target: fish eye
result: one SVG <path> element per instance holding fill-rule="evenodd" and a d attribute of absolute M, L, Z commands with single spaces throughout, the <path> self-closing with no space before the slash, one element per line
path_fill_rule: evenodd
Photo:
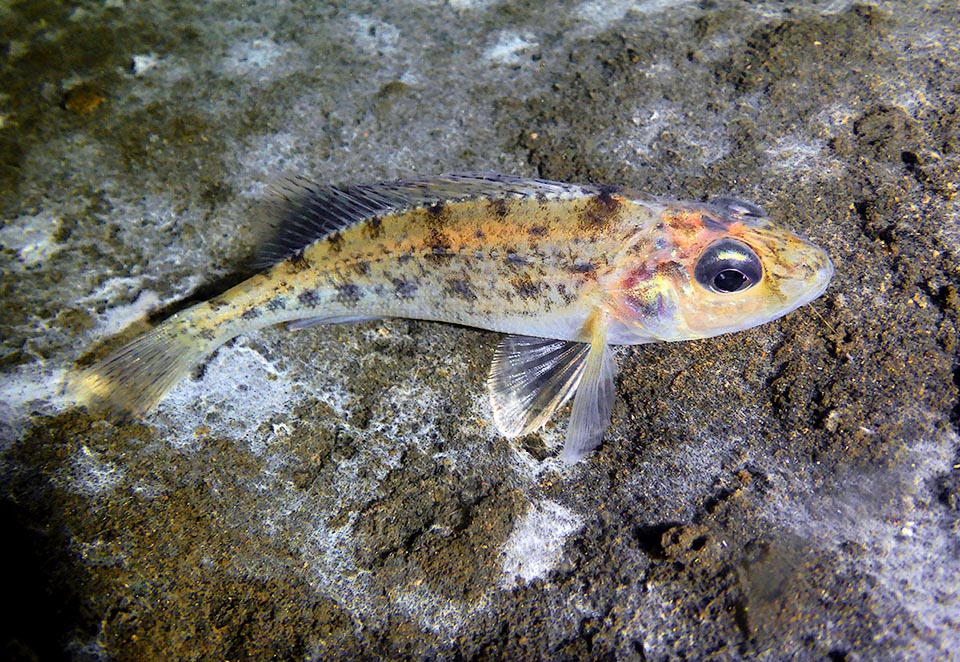
<path fill-rule="evenodd" d="M 709 246 L 703 254 L 695 267 L 694 276 L 698 283 L 709 290 L 719 293 L 733 293 L 748 289 L 761 280 L 763 271 L 759 257 L 750 247 L 743 243 L 732 239 L 722 239 Z"/>
<path fill-rule="evenodd" d="M 725 269 L 717 274 L 713 280 L 714 289 L 723 292 L 734 292 L 738 291 L 746 285 L 748 278 L 742 273 L 735 269 Z"/>

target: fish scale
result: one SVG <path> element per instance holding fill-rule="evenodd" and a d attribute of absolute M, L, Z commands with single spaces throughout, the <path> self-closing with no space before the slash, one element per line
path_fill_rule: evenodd
<path fill-rule="evenodd" d="M 612 416 L 616 367 L 609 345 L 692 339 L 741 330 L 774 319 L 815 298 L 825 290 L 833 269 L 826 252 L 771 222 L 757 206 L 728 197 L 709 203 L 675 202 L 631 195 L 616 187 L 569 184 L 486 173 L 468 173 L 352 187 L 324 187 L 300 179 L 284 184 L 284 201 L 276 208 L 275 238 L 263 249 L 262 272 L 210 300 L 188 308 L 70 379 L 70 389 L 79 402 L 127 415 L 141 416 L 196 364 L 227 340 L 265 326 L 286 322 L 294 328 L 383 317 L 401 317 L 460 324 L 506 333 L 494 354 L 487 386 L 495 424 L 508 438 L 537 431 L 571 396 L 574 400 L 564 451 L 566 461 L 576 461 L 599 444 Z"/>
<path fill-rule="evenodd" d="M 602 292 L 598 281 L 612 269 L 608 259 L 622 244 L 613 234 L 587 241 L 574 232 L 584 213 L 584 202 L 531 199 L 503 201 L 499 212 L 491 217 L 490 210 L 471 201 L 450 203 L 441 212 L 418 209 L 377 220 L 383 229 L 372 239 L 368 220 L 314 243 L 295 258 L 279 263 L 265 277 L 284 291 L 276 294 L 298 302 L 263 320 L 272 323 L 294 320 L 319 310 L 326 317 L 365 316 L 404 317 L 457 323 L 511 333 L 549 333 L 551 316 L 568 316 L 570 307 L 584 309 L 596 304 Z M 233 317 L 265 312 L 275 295 L 259 281 L 222 296 L 233 302 Z M 530 317 L 538 318 L 543 329 Z"/>

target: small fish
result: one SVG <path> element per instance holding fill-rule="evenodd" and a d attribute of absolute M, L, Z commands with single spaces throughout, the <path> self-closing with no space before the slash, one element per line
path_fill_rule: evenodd
<path fill-rule="evenodd" d="M 697 339 L 738 331 L 778 318 L 823 294 L 834 270 L 826 252 L 770 221 L 758 206 L 732 198 L 718 198 L 706 203 L 665 201 L 608 186 L 580 185 L 488 173 L 466 173 L 358 186 L 320 186 L 301 180 L 284 183 L 275 237 L 262 254 L 261 272 L 218 296 L 181 311 L 70 380 L 70 389 L 79 401 L 129 416 L 143 415 L 180 379 L 224 342 L 255 329 L 284 322 L 292 328 L 392 317 L 439 321 L 506 333 L 495 350 L 487 385 L 494 421 L 502 435 L 512 438 L 539 430 L 557 409 L 574 397 L 562 458 L 573 464 L 599 445 L 612 416 L 616 367 L 611 345 Z"/>

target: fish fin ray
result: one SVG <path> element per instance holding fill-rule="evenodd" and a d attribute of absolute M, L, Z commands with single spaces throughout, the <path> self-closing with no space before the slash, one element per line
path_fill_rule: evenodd
<path fill-rule="evenodd" d="M 600 187 L 526 178 L 489 172 L 464 172 L 390 182 L 347 186 L 320 185 L 303 178 L 287 178 L 273 187 L 273 198 L 267 211 L 272 238 L 266 242 L 255 262 L 256 268 L 266 268 L 296 254 L 315 242 L 373 217 L 434 205 L 439 202 L 459 201 L 478 198 L 545 196 L 554 199 L 594 194 L 600 191 Z"/>
<path fill-rule="evenodd" d="M 577 388 L 590 345 L 584 343 L 507 334 L 500 342 L 495 352 L 487 382 L 488 391 L 497 428 L 504 436 L 511 438 L 534 432 L 543 426 L 554 412 L 568 400 Z"/>
<path fill-rule="evenodd" d="M 188 310 L 167 320 L 111 353 L 90 367 L 68 374 L 66 393 L 71 400 L 95 410 L 106 410 L 119 418 L 127 419 L 140 417 L 150 409 L 179 381 L 207 356 L 227 339 L 223 338 L 205 339 L 197 333 Z"/>
<path fill-rule="evenodd" d="M 594 340 L 585 359 L 581 377 L 575 395 L 570 417 L 562 457 L 567 464 L 575 463 L 599 446 L 610 423 L 615 397 L 615 380 L 617 368 L 611 347 L 605 342 L 605 331 L 603 337 Z"/>

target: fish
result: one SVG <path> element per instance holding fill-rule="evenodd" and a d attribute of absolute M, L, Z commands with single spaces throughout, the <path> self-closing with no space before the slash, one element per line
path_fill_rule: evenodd
<path fill-rule="evenodd" d="M 768 218 L 760 206 L 728 196 L 701 202 L 673 201 L 615 186 L 567 183 L 484 172 L 468 172 L 359 185 L 321 185 L 298 177 L 279 184 L 271 231 L 252 277 L 210 299 L 180 311 L 91 366 L 73 371 L 68 388 L 78 403 L 128 417 L 143 417 L 179 381 L 216 349 L 236 336 L 282 322 L 292 329 L 386 318 L 406 318 L 456 324 L 504 333 L 494 351 L 486 387 L 495 428 L 508 439 L 536 432 L 572 398 L 561 458 L 572 465 L 599 446 L 612 420 L 617 367 L 612 346 L 692 340 L 736 332 L 774 320 L 821 296 L 835 271 L 826 251 Z"/>

